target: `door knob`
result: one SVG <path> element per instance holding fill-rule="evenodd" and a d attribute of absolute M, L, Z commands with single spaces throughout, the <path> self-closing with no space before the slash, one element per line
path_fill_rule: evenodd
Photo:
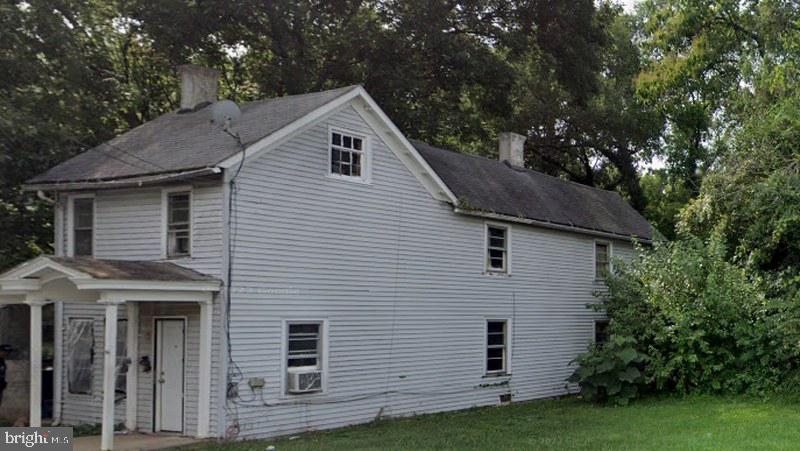
<path fill-rule="evenodd" d="M 165 383 L 165 379 L 163 377 L 161 378 L 160 379 L 159 377 L 158 382 L 162 384 Z"/>

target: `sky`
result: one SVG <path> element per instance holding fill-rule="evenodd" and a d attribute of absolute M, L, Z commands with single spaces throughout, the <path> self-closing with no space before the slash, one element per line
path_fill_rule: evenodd
<path fill-rule="evenodd" d="M 633 9 L 635 5 L 641 1 L 642 0 L 615 0 L 617 3 L 622 4 L 627 12 L 633 12 Z"/>

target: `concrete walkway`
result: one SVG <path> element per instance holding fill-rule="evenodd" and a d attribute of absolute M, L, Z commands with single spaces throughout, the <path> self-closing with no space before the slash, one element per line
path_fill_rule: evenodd
<path fill-rule="evenodd" d="M 114 451 L 125 451 L 156 450 L 190 445 L 202 442 L 193 438 L 174 435 L 144 434 L 133 433 L 135 434 L 115 434 L 114 439 Z M 98 434 L 97 436 L 88 436 L 75 438 L 73 442 L 73 451 L 96 451 L 100 450 L 101 442 L 101 438 Z"/>

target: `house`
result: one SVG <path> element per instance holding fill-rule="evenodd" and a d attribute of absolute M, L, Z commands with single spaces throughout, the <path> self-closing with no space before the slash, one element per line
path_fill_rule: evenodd
<path fill-rule="evenodd" d="M 164 115 L 69 160 L 30 180 L 25 188 L 55 202 L 55 256 L 41 256 L 0 275 L 0 300 L 30 305 L 31 342 L 31 425 L 40 424 L 41 310 L 46 303 L 56 304 L 54 418 L 63 424 L 102 423 L 103 449 L 113 449 L 113 423 L 124 423 L 129 430 L 178 433 L 194 437 L 260 438 L 367 422 L 379 417 L 411 415 L 566 394 L 571 361 L 592 342 L 600 315 L 587 308 L 614 258 L 630 258 L 636 243 L 652 240 L 651 226 L 617 194 L 561 180 L 522 167 L 523 136 L 501 133 L 498 160 L 461 154 L 407 139 L 361 86 L 242 104 L 240 119 L 215 121 L 216 71 L 183 66 L 181 110 Z"/>

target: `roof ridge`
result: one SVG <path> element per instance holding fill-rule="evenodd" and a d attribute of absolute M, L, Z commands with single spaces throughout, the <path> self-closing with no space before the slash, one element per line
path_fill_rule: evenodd
<path fill-rule="evenodd" d="M 241 106 L 248 105 L 262 104 L 274 101 L 290 99 L 295 99 L 308 96 L 315 95 L 337 91 L 341 91 L 346 92 L 352 89 L 355 89 L 362 86 L 359 83 L 346 86 L 319 91 L 314 91 L 298 94 L 291 94 L 254 100 L 242 103 Z"/>
<path fill-rule="evenodd" d="M 618 192 L 588 185 L 549 174 L 526 167 L 518 167 L 508 164 L 505 162 L 482 155 L 477 155 L 463 152 L 456 150 L 444 148 L 432 145 L 424 141 L 416 139 L 411 139 L 412 142 L 417 142 L 438 150 L 449 152 L 462 156 L 489 161 L 498 164 L 502 164 L 518 172 L 526 172 L 544 176 L 562 182 L 571 184 L 581 188 L 598 191 L 605 193 L 609 193 L 621 197 Z"/>

